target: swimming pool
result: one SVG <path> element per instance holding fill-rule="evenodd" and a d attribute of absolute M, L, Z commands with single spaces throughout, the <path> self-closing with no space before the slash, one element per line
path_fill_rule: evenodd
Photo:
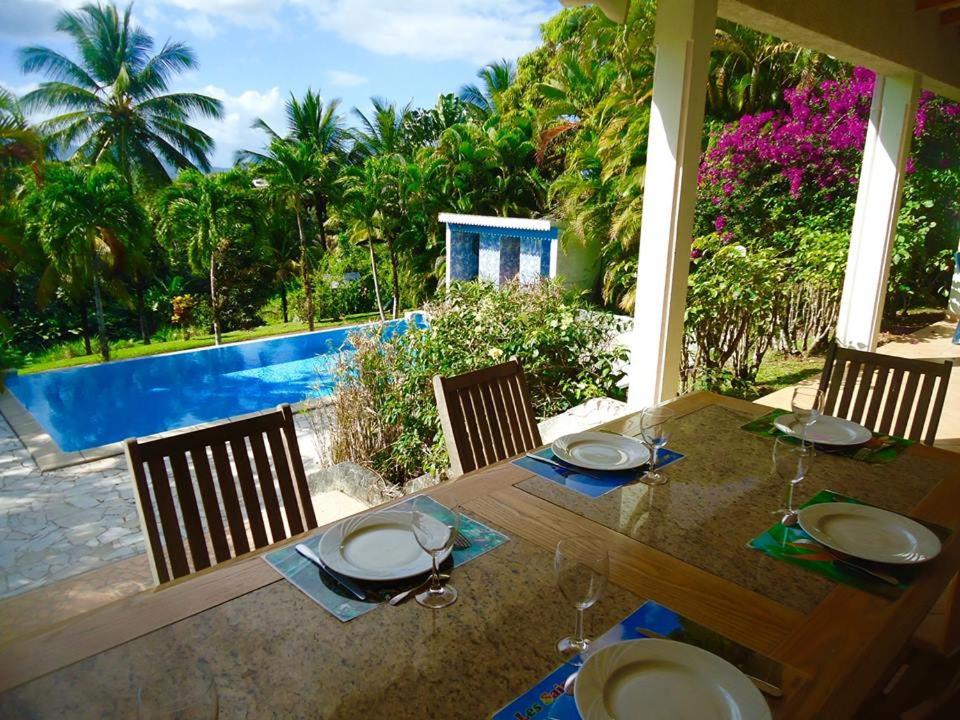
<path fill-rule="evenodd" d="M 282 403 L 297 403 L 311 396 L 331 395 L 334 385 L 333 370 L 340 350 L 350 351 L 346 336 L 359 329 L 376 327 L 377 323 L 344 327 L 170 354 L 32 374 L 8 376 L 5 381 L 10 390 L 65 452 L 77 451 L 138 437 L 271 408 Z M 407 319 L 388 322 L 384 333 L 389 335 L 405 331 Z M 422 324 L 422 317 L 414 314 L 413 323 Z"/>

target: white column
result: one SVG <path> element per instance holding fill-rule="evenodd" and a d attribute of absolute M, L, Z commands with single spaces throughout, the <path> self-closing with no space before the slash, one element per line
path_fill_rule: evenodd
<path fill-rule="evenodd" d="M 628 402 L 634 409 L 674 397 L 678 391 L 687 285 L 709 60 L 716 20 L 717 0 L 658 0 L 655 35 L 656 54 L 639 253 L 634 335 L 632 342 Z"/>
<path fill-rule="evenodd" d="M 886 293 L 889 269 L 903 185 L 905 164 L 910 147 L 920 87 L 920 77 L 914 74 L 903 76 L 877 76 L 867 132 L 837 330 L 837 341 L 842 346 L 861 350 L 875 351 Z"/>
<path fill-rule="evenodd" d="M 453 262 L 451 229 L 449 223 L 445 223 L 445 238 L 446 256 L 445 279 L 445 289 L 449 290 L 451 282 L 452 268 Z"/>
<path fill-rule="evenodd" d="M 958 250 L 954 257 L 955 264 L 954 264 L 952 281 L 948 304 L 948 315 L 955 320 L 960 320 L 960 246 L 958 246 Z"/>

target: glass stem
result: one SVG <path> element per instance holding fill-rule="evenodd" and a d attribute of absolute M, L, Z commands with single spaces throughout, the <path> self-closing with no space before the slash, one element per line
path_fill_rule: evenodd
<path fill-rule="evenodd" d="M 430 590 L 431 593 L 437 593 L 442 591 L 439 575 L 438 559 L 436 554 L 431 554 L 432 560 L 432 572 Z"/>
<path fill-rule="evenodd" d="M 584 634 L 584 609 L 578 607 L 577 612 L 577 616 L 575 638 L 577 644 L 582 645 L 585 639 Z"/>
<path fill-rule="evenodd" d="M 787 499 L 787 506 L 786 508 L 788 513 L 791 514 L 794 512 L 793 507 L 793 498 L 795 483 L 790 481 L 788 488 Z"/>

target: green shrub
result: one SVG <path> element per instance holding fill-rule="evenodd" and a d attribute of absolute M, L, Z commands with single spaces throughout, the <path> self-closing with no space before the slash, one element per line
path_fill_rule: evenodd
<path fill-rule="evenodd" d="M 585 314 L 583 302 L 553 282 L 532 286 L 511 285 L 498 290 L 485 283 L 463 283 L 452 288 L 446 297 L 426 306 L 430 325 L 423 329 L 411 327 L 405 334 L 390 339 L 381 334 L 359 334 L 351 338 L 356 351 L 342 356 L 334 399 L 337 422 L 332 445 L 335 461 L 352 460 L 377 470 L 387 481 L 399 484 L 424 472 L 441 473 L 448 464 L 431 384 L 433 375 L 453 375 L 517 357 L 524 367 L 535 412 L 541 418 L 556 414 L 587 399 L 600 396 L 623 397 L 623 392 L 617 386 L 627 351 L 611 342 L 614 332 L 614 316 L 598 313 Z"/>

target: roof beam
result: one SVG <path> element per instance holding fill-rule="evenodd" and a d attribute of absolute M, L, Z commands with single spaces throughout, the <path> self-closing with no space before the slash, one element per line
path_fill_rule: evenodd
<path fill-rule="evenodd" d="M 960 23 L 960 7 L 946 11 L 941 13 L 940 20 L 942 25 L 948 25 L 958 23 Z"/>
<path fill-rule="evenodd" d="M 957 7 L 960 7 L 960 0 L 916 0 L 915 7 L 917 12 L 936 9 L 939 10 L 944 10 Z"/>

